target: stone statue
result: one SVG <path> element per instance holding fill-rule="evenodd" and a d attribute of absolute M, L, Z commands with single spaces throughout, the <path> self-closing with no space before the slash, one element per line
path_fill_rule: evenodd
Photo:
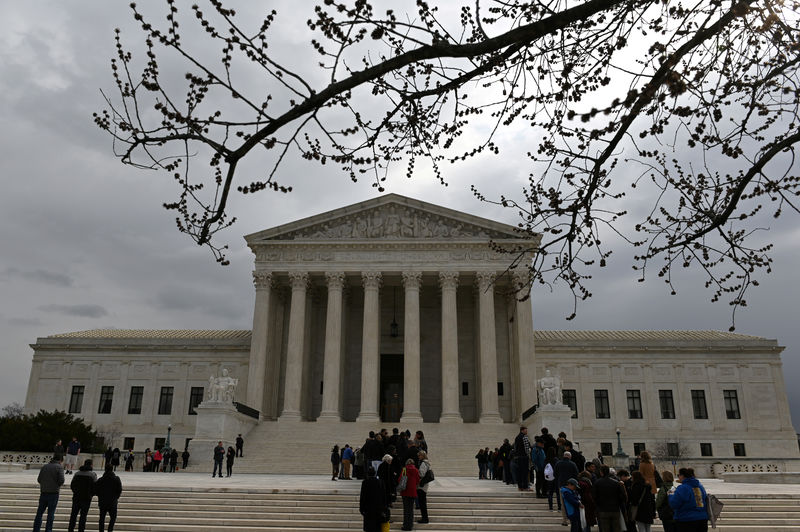
<path fill-rule="evenodd" d="M 238 379 L 231 377 L 227 369 L 223 367 L 222 371 L 222 375 L 219 377 L 210 376 L 209 383 L 208 400 L 212 402 L 221 402 L 232 403 L 233 401 L 235 388 L 238 384 Z"/>
<path fill-rule="evenodd" d="M 540 391 L 541 391 L 540 397 L 542 405 L 558 405 L 562 404 L 561 391 L 561 379 L 557 376 L 552 376 L 550 370 L 547 370 L 545 376 L 538 381 Z"/>

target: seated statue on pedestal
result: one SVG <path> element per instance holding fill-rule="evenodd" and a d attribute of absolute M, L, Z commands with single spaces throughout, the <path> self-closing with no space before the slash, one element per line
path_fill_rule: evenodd
<path fill-rule="evenodd" d="M 552 376 L 550 370 L 546 370 L 546 374 L 538 382 L 540 390 L 540 400 L 542 405 L 558 405 L 562 404 L 561 389 L 561 379 L 557 376 Z"/>
<path fill-rule="evenodd" d="M 233 401 L 235 388 L 238 384 L 238 379 L 229 376 L 228 370 L 224 367 L 222 370 L 222 376 L 218 377 L 211 376 L 209 379 L 209 389 L 207 395 L 207 400 L 211 402 L 221 402 L 232 403 Z"/>

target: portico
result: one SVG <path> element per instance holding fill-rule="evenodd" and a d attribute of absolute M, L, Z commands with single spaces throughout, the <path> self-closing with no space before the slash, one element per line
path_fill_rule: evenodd
<path fill-rule="evenodd" d="M 518 302 L 515 288 L 525 283 L 526 267 L 506 271 L 514 253 L 526 264 L 539 242 L 522 235 L 514 227 L 392 194 L 250 235 L 245 240 L 256 255 L 254 277 L 256 294 L 247 391 L 247 404 L 261 412 L 263 420 L 376 421 L 387 418 L 399 406 L 401 423 L 478 421 L 487 425 L 514 421 L 535 402 L 535 362 L 530 301 Z M 402 359 L 402 379 L 398 379 L 398 359 Z"/>

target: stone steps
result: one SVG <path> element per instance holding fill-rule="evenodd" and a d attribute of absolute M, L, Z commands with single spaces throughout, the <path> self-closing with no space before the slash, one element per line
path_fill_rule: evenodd
<path fill-rule="evenodd" d="M 338 482 L 329 489 L 276 489 L 205 485 L 189 488 L 171 488 L 162 486 L 126 488 L 120 501 L 116 531 L 200 532 L 263 531 L 319 532 L 361 529 L 362 523 L 357 507 L 360 482 Z M 560 524 L 560 513 L 548 511 L 547 502 L 497 482 L 496 492 L 472 493 L 438 492 L 432 488 L 429 494 L 430 524 L 416 526 L 417 530 L 431 532 L 462 530 L 493 532 L 566 530 Z M 787 497 L 722 498 L 726 505 L 718 530 L 725 532 L 759 530 L 800 532 L 800 499 Z M 38 499 L 38 489 L 33 485 L 0 486 L 0 531 L 30 530 Z M 56 530 L 66 530 L 71 498 L 70 490 L 64 487 L 56 516 Z M 402 509 L 398 501 L 393 509 L 392 530 L 400 529 Z M 95 502 L 90 512 L 89 521 L 91 529 L 95 529 L 98 513 Z M 652 530 L 662 531 L 657 523 Z"/>

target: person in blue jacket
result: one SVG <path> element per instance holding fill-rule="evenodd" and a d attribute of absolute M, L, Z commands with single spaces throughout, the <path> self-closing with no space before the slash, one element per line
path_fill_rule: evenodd
<path fill-rule="evenodd" d="M 546 457 L 543 440 L 540 436 L 536 436 L 534 446 L 531 451 L 531 463 L 535 473 L 535 482 L 536 498 L 545 498 L 547 495 L 544 472 Z"/>
<path fill-rule="evenodd" d="M 570 478 L 565 486 L 561 487 L 561 492 L 564 503 L 565 512 L 570 523 L 570 532 L 582 532 L 580 516 L 580 508 L 584 508 L 578 491 L 579 485 L 578 481 L 574 478 Z"/>
<path fill-rule="evenodd" d="M 672 510 L 677 532 L 706 532 L 708 528 L 708 514 L 707 510 L 708 498 L 705 490 L 701 483 L 696 479 L 692 468 L 680 468 L 678 474 L 679 486 L 668 495 L 669 504 Z"/>

